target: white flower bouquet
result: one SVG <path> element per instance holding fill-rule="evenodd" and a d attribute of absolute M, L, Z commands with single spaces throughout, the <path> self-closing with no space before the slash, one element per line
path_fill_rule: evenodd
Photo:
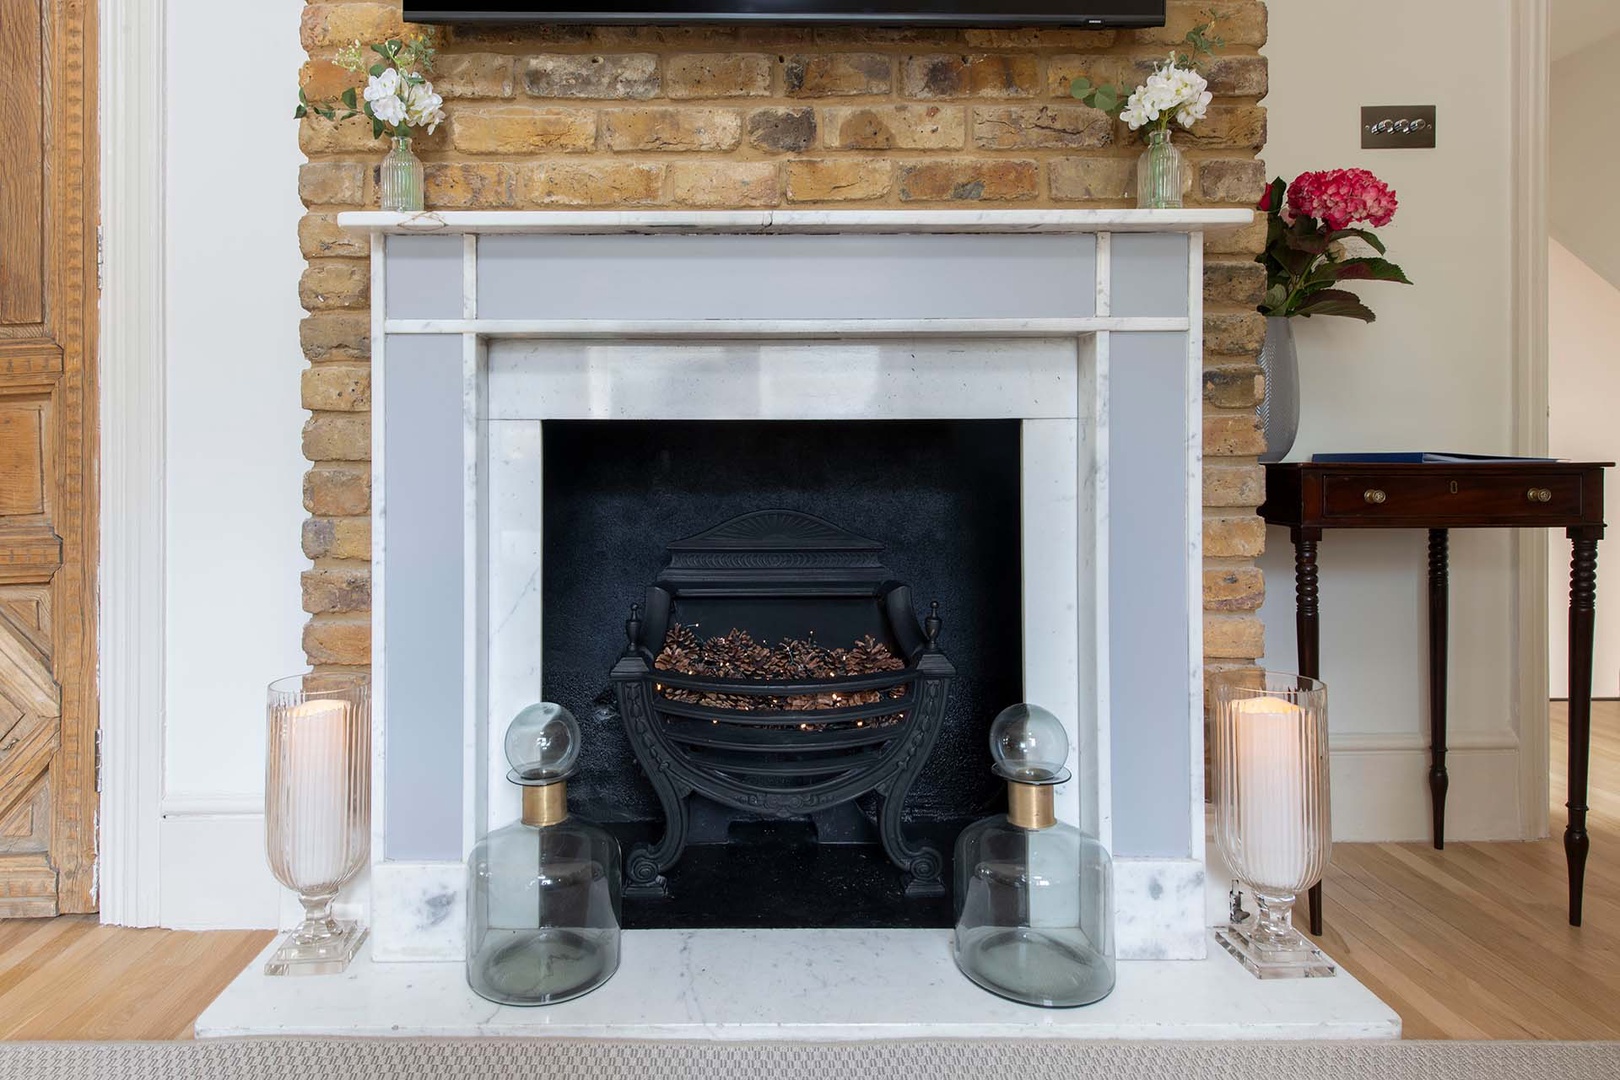
<path fill-rule="evenodd" d="M 1084 76 L 1074 79 L 1070 86 L 1072 96 L 1125 122 L 1132 131 L 1141 131 L 1146 139 L 1154 132 L 1166 132 L 1172 119 L 1188 130 L 1206 115 L 1213 97 L 1206 79 L 1198 70 L 1196 56 L 1210 54 L 1225 44 L 1221 38 L 1211 36 L 1213 22 L 1192 28 L 1184 39 L 1192 54 L 1172 52 L 1166 60 L 1156 65 L 1146 81 L 1127 96 L 1122 87 L 1106 84 L 1094 84 Z"/>
<path fill-rule="evenodd" d="M 362 91 L 350 86 L 333 102 L 310 102 L 301 87 L 294 118 L 301 118 L 311 113 L 338 122 L 363 114 L 371 121 L 374 137 L 409 138 L 415 128 L 432 133 L 445 116 L 442 99 L 424 73 L 431 70 L 434 51 L 431 40 L 424 36 L 406 40 L 392 39 L 366 47 L 358 41 L 337 51 L 335 62 L 344 70 L 367 74 L 368 80 Z"/>

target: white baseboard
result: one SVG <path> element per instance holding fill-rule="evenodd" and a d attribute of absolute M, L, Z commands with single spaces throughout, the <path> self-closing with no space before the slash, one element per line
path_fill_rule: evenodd
<path fill-rule="evenodd" d="M 262 799 L 254 797 L 255 812 L 242 812 L 240 799 L 211 797 L 167 799 L 159 833 L 160 865 L 159 925 L 180 929 L 274 929 L 280 924 L 283 890 L 271 875 L 265 856 Z"/>
<path fill-rule="evenodd" d="M 1428 780 L 1429 761 L 1428 738 L 1417 734 L 1373 734 L 1334 734 L 1331 754 L 1332 816 L 1334 840 L 1340 842 L 1423 841 L 1433 838 Z M 1446 807 L 1446 840 L 1522 840 L 1519 750 L 1517 737 L 1510 731 L 1480 733 L 1457 733 L 1450 739 L 1447 760 L 1449 786 Z"/>

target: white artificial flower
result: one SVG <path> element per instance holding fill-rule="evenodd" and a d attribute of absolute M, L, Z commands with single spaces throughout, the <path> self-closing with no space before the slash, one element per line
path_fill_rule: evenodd
<path fill-rule="evenodd" d="M 405 120 L 411 127 L 424 127 L 430 135 L 446 116 L 441 107 L 443 102 L 442 96 L 436 93 L 431 83 L 425 80 L 409 87 L 406 92 L 405 109 Z"/>
<path fill-rule="evenodd" d="M 396 125 L 404 120 L 406 109 L 400 95 L 402 87 L 400 75 L 397 69 L 390 67 L 380 75 L 370 77 L 363 93 L 364 98 L 371 106 L 373 115 L 385 124 Z"/>
<path fill-rule="evenodd" d="M 1159 122 L 1161 118 L 1172 115 L 1186 129 L 1205 117 L 1213 95 L 1207 91 L 1207 82 L 1197 71 L 1179 68 L 1173 55 L 1166 62 L 1159 66 L 1129 98 L 1120 118 L 1133 130 Z"/>

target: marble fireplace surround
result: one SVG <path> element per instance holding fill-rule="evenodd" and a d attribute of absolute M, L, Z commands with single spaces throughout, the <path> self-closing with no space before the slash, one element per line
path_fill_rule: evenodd
<path fill-rule="evenodd" d="M 1202 230 L 1246 224 L 1249 211 L 1029 211 L 555 212 L 343 213 L 340 224 L 372 234 L 373 400 L 373 865 L 344 901 L 372 925 L 372 940 L 350 975 L 365 992 L 294 994 L 249 969 L 198 1023 L 199 1035 L 283 1032 L 459 1034 L 540 1031 L 604 1037 L 866 1037 L 887 1034 L 1234 1035 L 1253 986 L 1234 962 L 1207 953 L 1215 883 L 1205 867 L 1201 602 Z M 1097 833 L 1116 855 L 1118 953 L 1126 962 L 1109 1012 L 1047 1013 L 988 998 L 951 969 L 947 931 L 627 931 L 621 976 L 587 999 L 542 1011 L 492 1010 L 461 983 L 464 857 L 480 834 L 517 816 L 499 745 L 507 718 L 540 695 L 541 424 L 556 419 L 1021 419 L 1024 564 L 1042 568 L 1023 596 L 1026 698 L 1049 705 L 1069 724 L 1077 780 L 1059 791 L 1060 815 Z M 1347 976 L 1296 995 L 1262 989 L 1277 1011 L 1258 1035 L 1391 1035 L 1392 1015 Z M 849 1000 L 829 1009 L 818 989 L 830 979 L 872 988 L 898 978 L 890 1016 Z M 1192 1009 L 1180 1028 L 1155 1003 L 1173 987 L 1191 990 Z M 405 998 L 455 996 L 440 1024 Z M 746 967 L 773 973 L 757 989 L 744 990 Z"/>

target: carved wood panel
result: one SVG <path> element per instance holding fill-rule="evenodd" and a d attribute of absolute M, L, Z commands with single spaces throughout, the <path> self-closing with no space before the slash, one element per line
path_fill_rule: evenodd
<path fill-rule="evenodd" d="M 95 505 L 95 220 L 96 205 L 94 5 L 86 0 L 0 0 L 0 917 L 95 910 Z"/>

